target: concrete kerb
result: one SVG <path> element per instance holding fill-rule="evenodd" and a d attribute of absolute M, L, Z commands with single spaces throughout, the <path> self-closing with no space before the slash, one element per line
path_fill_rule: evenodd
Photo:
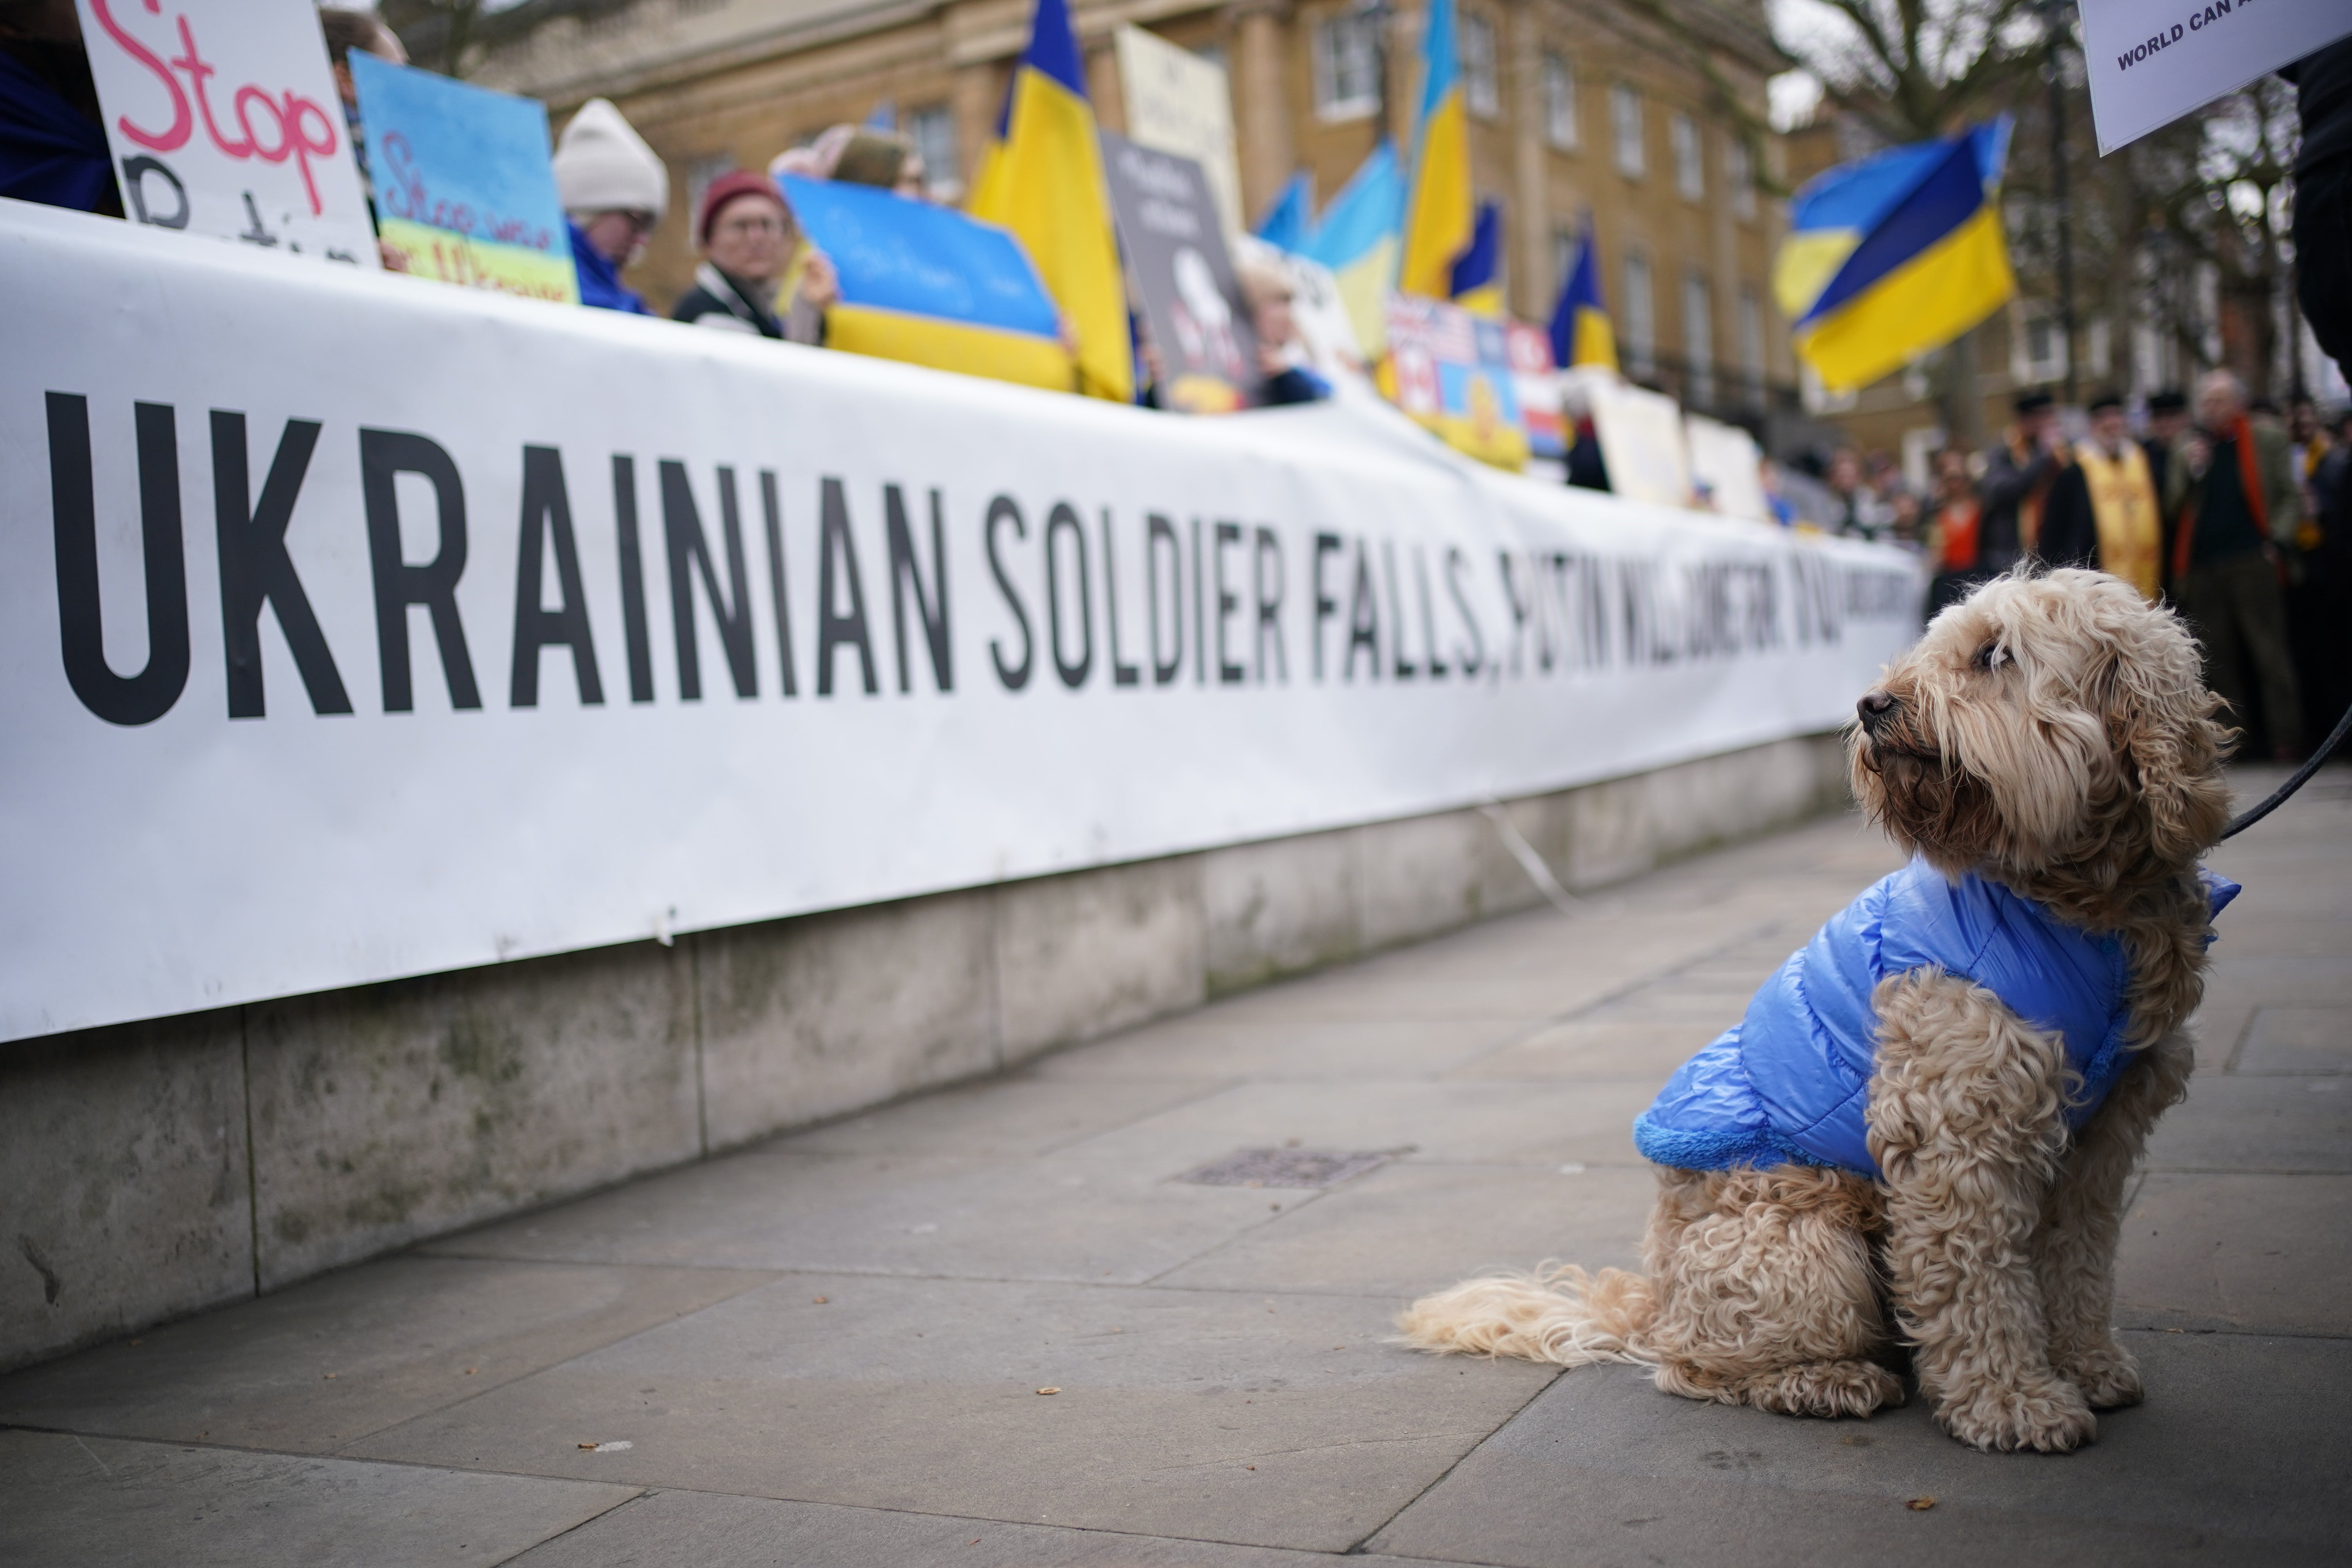
<path fill-rule="evenodd" d="M 0 1046 L 0 1172 L 15 1220 L 0 1238 L 0 1372 L 471 1226 L 1006 1068 L 1236 992 L 1533 907 L 1545 898 L 1482 811 L 1467 809 L 685 936 L 673 948 L 640 943 Z M 1506 804 L 1512 824 L 1570 890 L 1599 888 L 1715 846 L 1794 824 L 1847 800 L 1837 739 L 1816 735 Z"/>

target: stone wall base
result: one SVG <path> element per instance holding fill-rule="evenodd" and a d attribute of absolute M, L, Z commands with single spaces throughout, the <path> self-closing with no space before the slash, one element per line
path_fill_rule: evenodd
<path fill-rule="evenodd" d="M 729 929 L 276 1001 L 0 1046 L 0 1371 L 288 1283 L 410 1243 L 1029 1059 L 1052 1049 L 1202 1005 L 1207 999 L 1533 906 L 1542 896 L 1488 816 L 1474 808 Z M 1807 737 L 1507 804 L 1511 822 L 1569 889 L 1601 887 L 1687 853 L 1800 821 L 1847 800 L 1837 740 Z"/>

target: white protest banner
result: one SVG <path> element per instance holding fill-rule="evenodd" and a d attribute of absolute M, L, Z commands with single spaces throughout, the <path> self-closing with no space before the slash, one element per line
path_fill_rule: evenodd
<path fill-rule="evenodd" d="M 181 241 L 135 226 L 0 200 L 0 292 L 43 304 L 13 319 L 0 405 L 0 1038 L 23 1037 L 1421 814 L 1612 777 L 1835 726 L 1916 626 L 1924 581 L 1905 555 L 1527 482 L 1457 458 L 1392 414 L 1339 402 L 1195 420 L 882 361 Z"/>
<path fill-rule="evenodd" d="M 381 265 L 346 122 L 312 0 L 75 0 L 127 215 L 134 222 L 376 268 Z"/>
<path fill-rule="evenodd" d="M 2079 0 L 2088 82 L 2100 153 L 2105 155 L 2351 33 L 2352 0 Z"/>
<path fill-rule="evenodd" d="M 1704 491 L 1710 510 L 1723 515 L 1758 521 L 1771 521 L 1760 478 L 1761 453 L 1748 430 L 1697 415 L 1690 415 L 1684 423 L 1695 488 Z"/>
<path fill-rule="evenodd" d="M 1133 25 L 1121 25 L 1113 35 L 1123 100 L 1127 136 L 1139 145 L 1193 160 L 1201 165 L 1228 236 L 1244 232 L 1235 137 L 1226 69 L 1215 62 Z"/>

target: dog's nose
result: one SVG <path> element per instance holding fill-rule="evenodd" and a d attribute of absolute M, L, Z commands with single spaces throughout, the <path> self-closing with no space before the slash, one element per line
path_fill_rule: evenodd
<path fill-rule="evenodd" d="M 1857 702 L 1857 711 L 1861 721 L 1865 729 L 1874 729 L 1895 708 L 1895 700 L 1883 689 L 1874 689 L 1865 693 Z"/>

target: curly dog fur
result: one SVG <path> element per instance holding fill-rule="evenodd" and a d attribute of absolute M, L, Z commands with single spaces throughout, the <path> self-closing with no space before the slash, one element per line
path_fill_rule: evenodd
<path fill-rule="evenodd" d="M 1470 1280 L 1415 1303 L 1400 1321 L 1407 1342 L 1421 1348 L 1575 1364 L 1614 1360 L 1647 1364 L 1668 1393 L 1798 1415 L 1864 1416 L 1906 1396 L 1886 1362 L 1899 1339 L 1944 1430 L 1979 1449 L 2067 1451 L 2094 1438 L 2097 1411 L 2138 1401 L 2138 1370 L 2110 1326 L 2114 1259 L 2126 1186 L 2155 1121 L 2185 1093 L 2193 1055 L 2182 1025 L 2200 998 L 2210 914 L 2195 863 L 2225 826 L 2229 798 L 2220 770 L 2230 739 L 2200 679 L 2197 647 L 2175 618 L 2111 576 L 2064 570 L 1996 579 L 1941 615 L 1869 699 L 1848 744 L 1853 786 L 1868 816 L 1903 847 L 1951 876 L 1973 869 L 2084 930 L 2116 933 L 2129 960 L 2129 1063 L 2095 1116 L 2071 1135 L 2063 1114 L 2075 1081 L 2059 1038 L 2026 1025 L 1990 991 L 1931 967 L 1887 977 L 1874 994 L 1879 1036 L 1865 1122 L 1880 1180 L 1800 1165 L 1709 1172 L 1662 1169 L 1640 1273 L 1558 1266 Z"/>

